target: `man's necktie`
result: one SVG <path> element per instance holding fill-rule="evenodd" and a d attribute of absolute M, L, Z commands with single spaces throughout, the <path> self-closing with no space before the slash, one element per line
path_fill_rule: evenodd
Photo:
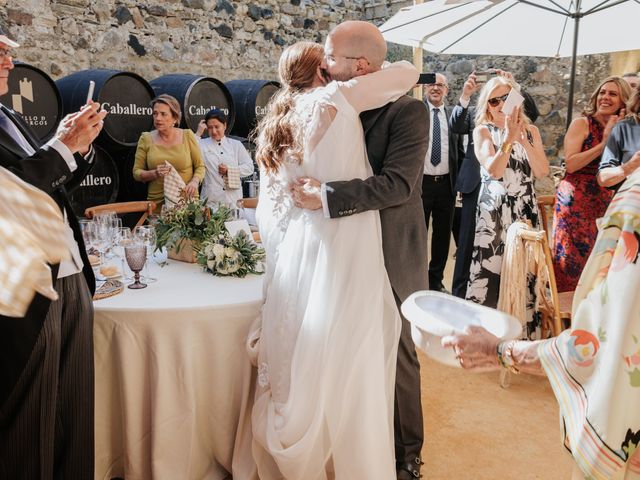
<path fill-rule="evenodd" d="M 4 130 L 24 151 L 27 155 L 33 155 L 35 152 L 34 148 L 31 146 L 24 136 L 10 118 L 0 109 L 0 129 Z"/>
<path fill-rule="evenodd" d="M 432 141 L 431 158 L 430 160 L 432 165 L 435 166 L 439 165 L 441 161 L 441 136 L 439 114 L 440 111 L 439 108 L 432 108 L 433 116 L 433 132 Z"/>

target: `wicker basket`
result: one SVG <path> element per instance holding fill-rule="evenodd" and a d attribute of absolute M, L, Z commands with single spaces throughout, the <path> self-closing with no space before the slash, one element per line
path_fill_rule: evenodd
<path fill-rule="evenodd" d="M 177 253 L 175 247 L 172 247 L 168 252 L 168 258 L 188 263 L 196 263 L 196 251 L 194 250 L 192 241 L 188 239 L 184 239 L 180 244 L 180 249 Z"/>

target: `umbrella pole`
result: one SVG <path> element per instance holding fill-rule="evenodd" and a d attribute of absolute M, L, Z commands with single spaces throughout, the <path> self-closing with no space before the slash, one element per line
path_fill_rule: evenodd
<path fill-rule="evenodd" d="M 578 36 L 580 16 L 576 15 L 574 19 L 574 25 L 575 23 L 574 32 L 573 46 L 572 59 L 571 70 L 569 82 L 569 93 L 567 111 L 566 129 L 568 130 L 570 124 L 572 120 L 572 115 L 574 96 L 574 88 L 576 72 L 577 60 L 577 52 Z"/>
<path fill-rule="evenodd" d="M 420 73 L 423 71 L 423 49 L 420 47 L 413 47 L 413 63 Z M 418 85 L 413 88 L 413 97 L 422 101 L 422 85 Z M 422 4 L 424 0 L 414 0 L 414 5 Z"/>

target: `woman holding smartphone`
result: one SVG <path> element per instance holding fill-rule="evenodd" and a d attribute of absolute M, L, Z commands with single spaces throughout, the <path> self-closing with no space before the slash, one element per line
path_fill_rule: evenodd
<path fill-rule="evenodd" d="M 533 183 L 535 177 L 539 178 L 548 175 L 549 166 L 538 130 L 523 113 L 521 106 L 516 106 L 508 116 L 502 110 L 511 89 L 521 89 L 509 76 L 497 76 L 488 81 L 481 90 L 478 101 L 473 134 L 476 156 L 481 166 L 481 183 L 476 216 L 476 230 L 466 298 L 480 304 L 495 308 L 498 303 L 502 262 L 507 231 L 513 222 L 529 220 L 534 228 L 539 227 L 539 215 Z M 534 282 L 529 282 L 526 334 L 527 338 L 537 338 L 540 328 L 540 318 L 533 312 L 535 305 Z"/>

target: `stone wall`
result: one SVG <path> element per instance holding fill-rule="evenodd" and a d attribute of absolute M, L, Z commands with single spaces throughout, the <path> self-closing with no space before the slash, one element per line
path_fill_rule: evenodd
<path fill-rule="evenodd" d="M 18 53 L 20 59 L 37 66 L 57 78 L 79 70 L 91 68 L 108 68 L 133 71 L 149 80 L 168 73 L 195 73 L 209 75 L 224 81 L 240 78 L 277 79 L 277 60 L 284 46 L 303 39 L 322 42 L 331 28 L 345 19 L 366 19 L 380 25 L 400 8 L 414 3 L 406 0 L 268 0 L 263 2 L 219 0 L 69 0 L 0 0 L 0 19 L 22 45 Z M 449 103 L 455 103 L 466 77 L 473 68 L 497 67 L 512 71 L 517 79 L 536 99 L 542 115 L 536 123 L 541 130 L 549 158 L 554 165 L 561 162 L 568 90 L 569 59 L 435 55 L 425 51 L 424 70 L 443 72 L 449 77 L 450 89 Z M 579 59 L 574 112 L 578 114 L 598 81 L 610 74 L 609 55 L 594 55 Z M 411 48 L 390 45 L 390 58 L 412 60 Z"/>
<path fill-rule="evenodd" d="M 18 54 L 19 59 L 37 66 L 56 78 L 80 70 L 92 68 L 108 68 L 135 72 L 150 80 L 166 73 L 195 73 L 209 75 L 224 81 L 242 78 L 277 79 L 277 63 L 283 47 L 299 40 L 323 41 L 329 30 L 342 20 L 363 17 L 363 0 L 268 0 L 263 2 L 218 0 L 0 0 L 0 20 L 21 44 Z"/>
<path fill-rule="evenodd" d="M 423 55 L 423 71 L 444 73 L 447 77 L 450 85 L 448 103 L 455 104 L 460 95 L 464 82 L 473 69 L 484 70 L 488 68 L 499 68 L 512 72 L 517 81 L 534 97 L 541 114 L 536 123 L 540 130 L 547 154 L 552 165 L 560 165 L 563 158 L 563 142 L 566 123 L 571 61 L 567 58 L 563 59 L 532 57 L 505 57 L 446 55 L 440 55 L 425 51 Z M 578 116 L 586 104 L 592 92 L 601 80 L 610 75 L 610 55 L 592 55 L 578 58 L 574 98 L 573 117 Z M 412 0 L 385 0 L 381 1 L 366 2 L 364 7 L 366 19 L 380 25 L 402 7 L 413 5 Z M 390 58 L 412 60 L 412 48 L 395 45 L 390 45 Z"/>

